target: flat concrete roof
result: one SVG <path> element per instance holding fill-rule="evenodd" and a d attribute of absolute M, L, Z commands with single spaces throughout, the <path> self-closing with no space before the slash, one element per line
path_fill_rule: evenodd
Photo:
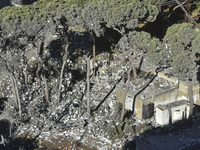
<path fill-rule="evenodd" d="M 175 101 L 175 102 L 164 105 L 159 105 L 158 108 L 160 106 L 165 108 L 169 108 L 169 107 L 173 108 L 179 106 L 186 105 L 190 106 L 190 105 L 189 101 L 185 100 L 178 100 L 180 101 Z"/>
<path fill-rule="evenodd" d="M 148 99 L 154 96 L 156 96 L 165 93 L 178 88 L 178 85 L 177 85 L 162 78 L 156 77 L 153 80 L 153 75 L 149 75 L 145 77 L 140 79 L 135 80 L 130 83 L 128 94 L 135 95 L 141 99 L 144 100 Z M 122 88 L 124 91 L 126 87 L 126 84 L 122 84 L 122 83 L 116 86 L 119 88 Z"/>

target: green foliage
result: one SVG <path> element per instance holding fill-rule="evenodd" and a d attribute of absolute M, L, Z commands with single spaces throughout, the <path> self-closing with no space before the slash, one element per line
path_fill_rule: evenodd
<path fill-rule="evenodd" d="M 145 2 L 143 2 L 139 0 L 108 0 L 110 1 L 105 1 L 104 8 L 104 14 L 105 12 L 104 18 L 106 23 L 108 27 L 113 28 L 117 28 L 121 30 L 122 27 L 129 29 L 135 29 L 141 23 L 147 22 L 151 22 L 155 20 L 158 13 L 157 7 L 149 4 Z"/>
<path fill-rule="evenodd" d="M 183 23 L 181 24 L 175 24 L 168 28 L 167 32 L 164 38 L 162 43 L 157 40 L 158 39 L 151 38 L 147 35 L 143 36 L 143 39 L 148 39 L 143 41 L 143 43 L 148 42 L 146 43 L 151 43 L 151 41 L 153 41 L 150 55 L 151 63 L 152 61 L 155 65 L 160 67 L 171 66 L 173 67 L 173 73 L 180 78 L 192 78 L 195 72 L 196 66 L 197 68 L 195 61 L 196 57 L 195 55 L 200 52 L 200 32 L 195 30 L 193 25 L 188 23 Z M 137 37 L 136 41 L 141 38 Z"/>
<path fill-rule="evenodd" d="M 141 32 L 133 31 L 134 32 L 129 32 L 128 36 L 128 40 L 126 37 L 122 37 L 119 42 L 121 49 L 134 50 L 135 53 L 142 53 L 140 54 L 146 53 L 150 58 L 154 64 L 159 65 L 161 63 L 159 58 L 158 55 L 160 55 L 160 52 L 162 45 L 159 39 L 155 38 L 152 38 L 150 34 L 145 32 Z"/>
<path fill-rule="evenodd" d="M 98 4 L 96 3 L 100 2 L 104 0 L 66 0 L 66 2 L 67 6 L 74 7 L 84 7 L 85 4 Z"/>
<path fill-rule="evenodd" d="M 145 2 L 141 2 L 140 0 L 108 0 L 110 1 L 104 0 L 40 0 L 30 5 L 19 7 L 6 7 L 0 10 L 0 19 L 5 22 L 16 22 L 16 20 L 19 22 L 29 22 L 33 20 L 37 20 L 46 17 L 51 17 L 50 14 L 63 15 L 68 11 L 65 10 L 70 10 L 70 8 L 82 8 L 83 11 L 82 16 L 85 20 L 84 21 L 88 24 L 87 27 L 93 30 L 100 35 L 103 31 L 101 25 L 103 21 L 108 27 L 119 27 L 124 26 L 125 28 L 132 29 L 136 28 L 141 22 L 154 21 L 158 13 L 157 8 L 149 3 Z M 95 26 L 91 26 L 92 23 Z M 69 15 L 69 13 L 66 14 Z"/>
<path fill-rule="evenodd" d="M 192 24 L 184 23 L 182 24 L 176 24 L 168 28 L 167 32 L 163 40 L 164 42 L 165 43 L 169 45 L 167 49 L 169 50 L 170 48 L 171 54 L 172 56 L 181 53 L 183 51 L 191 49 L 191 45 L 193 38 L 194 40 L 195 31 Z"/>
<path fill-rule="evenodd" d="M 195 59 L 194 55 L 190 55 L 192 54 L 188 52 L 184 53 L 181 53 L 177 55 L 176 54 L 173 58 L 173 62 L 172 63 L 173 69 L 180 79 L 181 78 L 187 78 L 185 77 L 190 78 L 192 75 L 192 70 L 193 72 L 195 68 L 194 59 Z"/>
<path fill-rule="evenodd" d="M 104 34 L 105 29 L 104 28 L 102 25 L 104 23 L 103 20 L 103 11 L 101 6 L 103 5 L 100 3 L 96 3 L 98 4 L 89 4 L 85 5 L 84 9 L 82 10 L 82 14 L 81 14 L 84 21 L 83 27 L 87 29 L 89 31 L 91 31 L 95 33 L 98 37 Z"/>
<path fill-rule="evenodd" d="M 194 72 L 196 66 L 195 59 L 195 55 L 197 51 L 199 48 L 199 42 L 197 42 L 198 36 L 199 36 L 193 28 L 193 24 L 183 23 L 181 24 L 176 24 L 168 28 L 167 32 L 163 40 L 163 48 L 164 49 L 160 50 L 160 54 L 163 56 L 159 58 L 162 62 L 165 55 L 165 62 L 163 63 L 166 63 L 166 57 L 167 59 L 167 63 L 171 65 L 173 68 L 174 73 L 180 78 L 191 78 Z"/>
<path fill-rule="evenodd" d="M 64 17 L 66 20 L 66 24 L 68 25 L 75 26 L 73 25 L 78 25 L 82 27 L 84 23 L 83 20 L 82 16 L 81 15 L 81 11 L 82 11 L 80 7 L 68 7 L 64 9 L 63 10 Z M 61 15 L 63 16 L 62 13 Z"/>
<path fill-rule="evenodd" d="M 194 38 L 192 42 L 192 50 L 197 53 L 200 53 L 200 31 L 196 31 L 195 37 Z"/>
<path fill-rule="evenodd" d="M 155 5 L 159 3 L 161 1 L 159 0 L 145 0 L 145 2 L 147 2 L 153 5 Z"/>
<path fill-rule="evenodd" d="M 138 49 L 143 50 L 143 51 L 151 53 L 153 50 L 157 49 L 157 48 L 160 44 L 160 43 L 159 39 L 155 38 L 152 38 L 150 34 L 146 32 L 139 32 L 133 31 L 135 32 L 130 32 L 128 36 L 129 38 L 130 43 L 135 45 Z"/>
<path fill-rule="evenodd" d="M 38 1 L 32 5 L 19 7 L 6 7 L 1 10 L 0 11 L 0 17 L 2 17 L 4 21 L 9 21 L 17 19 L 21 18 L 20 19 L 20 21 L 29 21 L 36 17 L 40 16 L 41 14 L 45 14 L 45 12 L 50 10 L 51 8 L 54 9 L 56 5 L 51 2 L 43 1 Z"/>
<path fill-rule="evenodd" d="M 61 13 L 64 8 L 69 7 L 76 7 L 83 6 L 86 2 L 87 4 L 88 0 L 83 1 L 81 0 L 66 0 L 68 1 L 62 0 L 40 0 L 30 5 L 19 7 L 6 7 L 1 10 L 0 11 L 0 17 L 3 18 L 4 21 L 12 20 L 16 19 L 20 17 L 21 20 L 19 21 L 30 21 L 34 19 L 34 18 L 38 18 L 37 19 L 49 14 L 54 13 Z"/>

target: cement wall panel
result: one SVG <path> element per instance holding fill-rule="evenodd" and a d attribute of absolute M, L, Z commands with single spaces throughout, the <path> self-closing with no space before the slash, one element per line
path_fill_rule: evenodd
<path fill-rule="evenodd" d="M 117 87 L 116 90 L 116 98 L 117 102 L 123 103 L 123 99 L 125 95 L 125 90 L 122 89 Z"/>
<path fill-rule="evenodd" d="M 154 97 L 153 99 L 149 99 L 149 101 L 153 102 L 155 105 L 155 107 L 159 105 L 163 105 L 171 103 L 175 101 L 176 101 L 176 100 L 178 96 L 178 89 L 173 89 L 175 90 L 171 90 L 161 94 L 154 96 Z"/>

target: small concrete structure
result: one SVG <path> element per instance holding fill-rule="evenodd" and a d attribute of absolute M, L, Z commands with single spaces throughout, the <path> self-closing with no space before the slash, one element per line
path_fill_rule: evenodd
<path fill-rule="evenodd" d="M 156 122 L 160 124 L 161 125 L 165 125 L 169 124 L 169 112 L 168 108 L 162 106 L 158 106 L 157 108 L 156 106 Z"/>
<path fill-rule="evenodd" d="M 178 98 L 179 100 L 183 99 L 188 100 L 189 98 L 189 82 L 187 80 L 183 81 L 184 80 L 177 80 L 179 79 L 168 75 L 171 71 L 170 68 L 165 70 L 162 72 L 160 72 L 156 75 L 159 77 L 169 81 L 173 83 L 178 85 L 179 89 L 178 87 Z M 196 80 L 197 78 L 195 75 L 193 81 L 192 85 L 192 89 L 194 104 L 200 106 L 200 82 Z M 150 69 L 153 74 L 156 74 L 156 72 Z"/>
<path fill-rule="evenodd" d="M 157 106 L 161 106 L 178 101 L 184 100 L 189 101 L 189 83 L 187 79 L 185 80 L 180 80 L 177 78 L 173 76 L 173 72 L 172 68 L 168 68 L 163 70 L 159 72 L 154 71 L 156 67 L 152 65 L 148 58 L 144 58 L 141 64 L 140 58 L 139 60 L 138 58 L 135 63 L 136 68 L 140 68 L 142 71 L 146 72 L 150 72 L 157 77 L 150 83 L 151 78 L 153 77 L 147 77 L 141 78 L 131 82 L 127 95 L 125 107 L 128 110 L 134 111 L 134 112 L 139 119 L 146 119 L 153 116 Z M 200 106 L 200 82 L 196 80 L 198 78 L 194 75 L 193 79 L 192 88 L 192 92 L 193 96 L 194 104 Z M 126 84 L 118 84 L 116 87 L 116 98 L 118 102 L 122 103 L 124 96 L 125 92 Z M 122 55 L 118 55 L 120 56 L 116 56 L 116 60 L 122 60 Z M 174 112 L 175 116 L 178 116 L 179 112 L 177 111 L 178 112 Z"/>
<path fill-rule="evenodd" d="M 182 101 L 177 101 L 166 105 L 160 106 L 159 105 L 156 109 L 156 122 L 160 124 L 161 125 L 166 125 L 170 123 L 174 123 L 178 121 L 184 120 L 189 118 L 190 104 L 189 102 L 185 100 L 180 100 Z"/>
<path fill-rule="evenodd" d="M 189 119 L 190 106 L 190 102 L 183 100 L 181 101 L 179 101 L 172 103 L 170 107 L 171 107 L 171 122 L 174 123 L 178 121 L 185 120 L 185 119 Z"/>
<path fill-rule="evenodd" d="M 161 78 L 157 77 L 152 81 L 153 76 L 148 76 L 143 78 L 134 81 L 130 84 L 126 99 L 125 107 L 127 110 L 134 111 L 134 112 L 138 118 L 142 119 L 146 119 L 151 117 L 154 115 L 154 111 L 155 107 L 159 105 L 163 105 L 171 103 L 177 100 L 178 92 L 178 86 L 168 81 Z M 126 85 L 124 84 L 118 84 L 116 88 L 116 97 L 118 102 L 122 103 L 123 99 L 125 95 L 125 89 Z"/>

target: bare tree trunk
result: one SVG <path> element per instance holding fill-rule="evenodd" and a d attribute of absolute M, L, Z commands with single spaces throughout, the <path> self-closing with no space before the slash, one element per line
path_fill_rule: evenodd
<path fill-rule="evenodd" d="M 16 94 L 18 101 L 19 117 L 22 117 L 21 112 L 21 101 L 19 95 L 19 90 L 18 92 L 17 84 L 16 80 L 14 76 L 12 76 L 13 78 L 14 83 L 15 87 Z"/>
<path fill-rule="evenodd" d="M 40 39 L 38 46 L 39 47 L 36 52 L 37 58 L 37 67 L 36 74 L 37 82 L 41 83 L 40 79 L 39 74 L 42 68 L 43 63 L 42 62 L 41 55 L 43 54 L 44 44 Z"/>
<path fill-rule="evenodd" d="M 96 59 L 96 44 L 94 36 L 93 37 L 93 32 L 91 31 L 90 33 L 92 38 L 93 44 L 93 77 L 97 76 L 96 75 L 96 65 L 95 67 Z"/>
<path fill-rule="evenodd" d="M 67 43 L 65 47 L 65 53 L 63 59 L 63 63 L 60 75 L 60 80 L 58 94 L 58 102 L 60 102 L 61 86 L 62 87 L 63 74 L 66 63 L 66 60 L 68 56 L 68 52 L 69 44 L 67 40 Z"/>
<path fill-rule="evenodd" d="M 60 97 L 62 84 L 63 74 L 66 62 L 67 61 L 64 61 L 62 67 L 60 75 L 60 79 L 58 93 L 58 102 L 60 102 Z"/>
<path fill-rule="evenodd" d="M 43 77 L 43 79 L 45 84 L 45 88 L 46 102 L 48 103 L 50 101 L 49 98 L 48 86 L 47 82 L 46 77 Z"/>
<path fill-rule="evenodd" d="M 12 86 L 12 89 L 14 97 L 14 101 L 16 106 L 17 109 L 18 107 L 17 98 L 16 93 L 15 86 L 13 78 L 13 74 L 12 76 L 11 73 L 9 74 Z"/>
<path fill-rule="evenodd" d="M 18 110 L 19 108 L 19 117 L 23 116 L 21 114 L 21 101 L 19 96 L 19 92 L 17 87 L 17 83 L 14 75 L 14 64 L 13 64 L 11 52 L 8 50 L 7 53 L 7 55 L 9 59 L 9 61 L 7 61 L 7 67 L 11 66 L 9 67 L 12 68 L 12 69 L 8 71 L 9 73 L 9 74 L 11 81 L 13 89 L 14 94 L 16 95 L 14 95 L 15 99 L 14 97 L 15 105 L 16 103 Z"/>
<path fill-rule="evenodd" d="M 125 76 L 125 72 L 123 72 L 122 81 L 122 83 L 125 83 L 126 81 Z M 123 62 L 124 67 L 126 63 L 125 56 L 125 50 L 124 52 L 124 56 L 122 57 L 124 57 Z"/>
<path fill-rule="evenodd" d="M 40 56 L 38 59 L 37 68 L 36 74 L 37 82 L 41 83 L 40 82 L 39 73 L 42 67 L 41 60 Z"/>
<path fill-rule="evenodd" d="M 23 72 L 25 80 L 25 86 L 28 87 L 28 80 L 27 73 L 24 69 Z"/>
<path fill-rule="evenodd" d="M 9 133 L 9 138 L 11 138 L 12 134 L 12 128 L 13 124 L 14 123 L 10 122 Z"/>
<path fill-rule="evenodd" d="M 121 119 L 120 119 L 123 123 L 124 119 L 125 111 L 125 106 L 126 98 L 128 91 L 130 83 L 130 76 L 131 68 L 130 66 L 128 73 L 128 82 L 126 86 L 125 93 L 123 100 L 123 104 L 122 109 Z"/>
<path fill-rule="evenodd" d="M 190 106 L 189 119 L 191 120 L 192 119 L 193 111 L 193 103 L 194 105 L 193 97 L 193 93 L 192 88 L 193 90 L 192 85 L 192 80 L 189 80 L 189 90 L 188 88 L 189 92 L 189 96 Z"/>
<path fill-rule="evenodd" d="M 90 57 L 86 57 L 87 65 L 87 107 L 88 119 L 90 115 Z"/>
<path fill-rule="evenodd" d="M 137 76 L 137 72 L 135 66 L 135 65 L 132 59 L 129 57 L 129 62 L 130 60 L 133 72 L 133 79 L 136 80 Z"/>

